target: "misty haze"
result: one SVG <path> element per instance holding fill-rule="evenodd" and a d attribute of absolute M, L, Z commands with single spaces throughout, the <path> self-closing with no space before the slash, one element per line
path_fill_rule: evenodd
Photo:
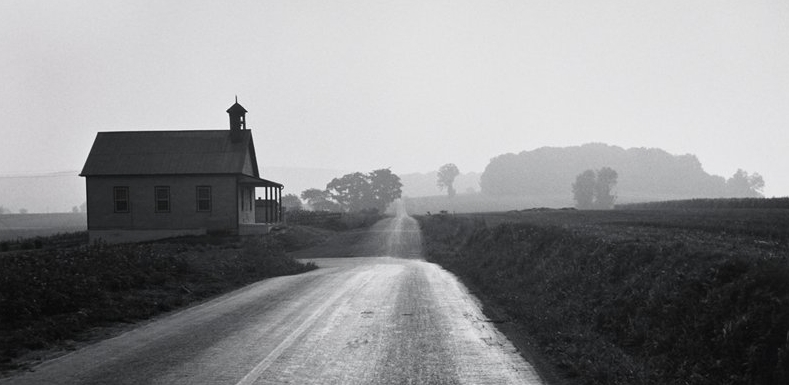
<path fill-rule="evenodd" d="M 29 1 L 6 4 L 0 16 L 0 99 L 0 384 L 119 384 L 789 384 L 789 107 L 789 3 L 778 1 L 473 1 L 282 1 L 197 4 L 189 2 L 87 2 L 78 4 Z"/>

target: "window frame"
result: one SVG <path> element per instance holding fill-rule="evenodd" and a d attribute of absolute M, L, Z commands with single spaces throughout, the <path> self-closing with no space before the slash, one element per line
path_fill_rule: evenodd
<path fill-rule="evenodd" d="M 170 186 L 154 186 L 154 212 L 159 213 L 171 213 L 171 201 Z M 160 199 L 159 194 L 160 190 L 166 192 L 166 199 Z M 160 209 L 159 202 L 166 202 L 166 209 Z"/>
<path fill-rule="evenodd" d="M 201 185 L 203 186 L 196 186 L 196 212 L 212 212 L 212 191 L 211 186 Z M 200 192 L 202 191 L 200 190 L 207 191 L 207 199 L 201 199 Z M 201 202 L 207 202 L 207 209 L 201 209 Z"/>
<path fill-rule="evenodd" d="M 113 213 L 130 213 L 130 192 L 128 186 L 113 186 Z M 122 190 L 125 194 L 125 199 L 119 199 L 118 194 Z M 119 209 L 119 203 L 125 202 L 125 209 Z"/>

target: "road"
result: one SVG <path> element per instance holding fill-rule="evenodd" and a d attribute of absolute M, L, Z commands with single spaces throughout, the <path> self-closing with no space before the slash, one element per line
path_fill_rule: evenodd
<path fill-rule="evenodd" d="M 305 274 L 265 280 L 204 303 L 150 322 L 119 336 L 86 347 L 38 366 L 32 371 L 0 382 L 24 384 L 426 384 L 542 384 L 536 372 L 482 314 L 479 304 L 454 277 L 436 265 L 421 260 L 421 238 L 416 221 L 401 211 L 397 217 L 385 220 L 373 226 L 362 242 L 352 247 L 367 251 L 368 257 L 313 259 L 321 268 Z"/>

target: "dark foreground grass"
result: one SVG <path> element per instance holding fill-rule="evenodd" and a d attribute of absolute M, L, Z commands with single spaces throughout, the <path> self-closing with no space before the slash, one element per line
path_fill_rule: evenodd
<path fill-rule="evenodd" d="M 757 210 L 724 216 L 711 211 L 684 212 L 586 212 L 550 211 L 468 216 L 432 216 L 420 218 L 429 258 L 457 274 L 493 305 L 505 310 L 508 324 L 526 333 L 537 345 L 537 353 L 550 363 L 565 384 L 789 384 L 789 212 L 761 211 Z"/>
<path fill-rule="evenodd" d="M 285 255 L 283 243 L 273 236 L 250 238 L 188 238 L 143 244 L 106 245 L 99 244 L 65 248 L 20 251 L 0 254 L 0 370 L 4 371 L 17 368 L 21 364 L 18 358 L 31 351 L 56 347 L 84 337 L 86 332 L 95 327 L 134 322 L 225 292 L 268 277 L 301 273 L 316 268 L 314 264 L 303 264 Z"/>

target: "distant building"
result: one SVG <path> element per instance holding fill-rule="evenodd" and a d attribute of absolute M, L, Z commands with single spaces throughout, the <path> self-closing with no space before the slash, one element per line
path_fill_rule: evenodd
<path fill-rule="evenodd" d="M 260 178 L 251 131 L 246 128 L 245 115 L 247 111 L 237 101 L 227 111 L 230 118 L 230 130 L 103 132 L 98 133 L 81 174 L 86 180 L 88 229 L 91 241 L 101 239 L 110 243 L 139 241 L 183 235 L 217 232 L 246 235 L 267 232 L 273 223 L 280 222 L 282 215 L 281 196 L 282 184 Z M 255 188 L 262 188 L 265 204 L 255 203 Z M 256 206 L 265 212 L 257 215 L 260 220 L 256 222 Z"/>

